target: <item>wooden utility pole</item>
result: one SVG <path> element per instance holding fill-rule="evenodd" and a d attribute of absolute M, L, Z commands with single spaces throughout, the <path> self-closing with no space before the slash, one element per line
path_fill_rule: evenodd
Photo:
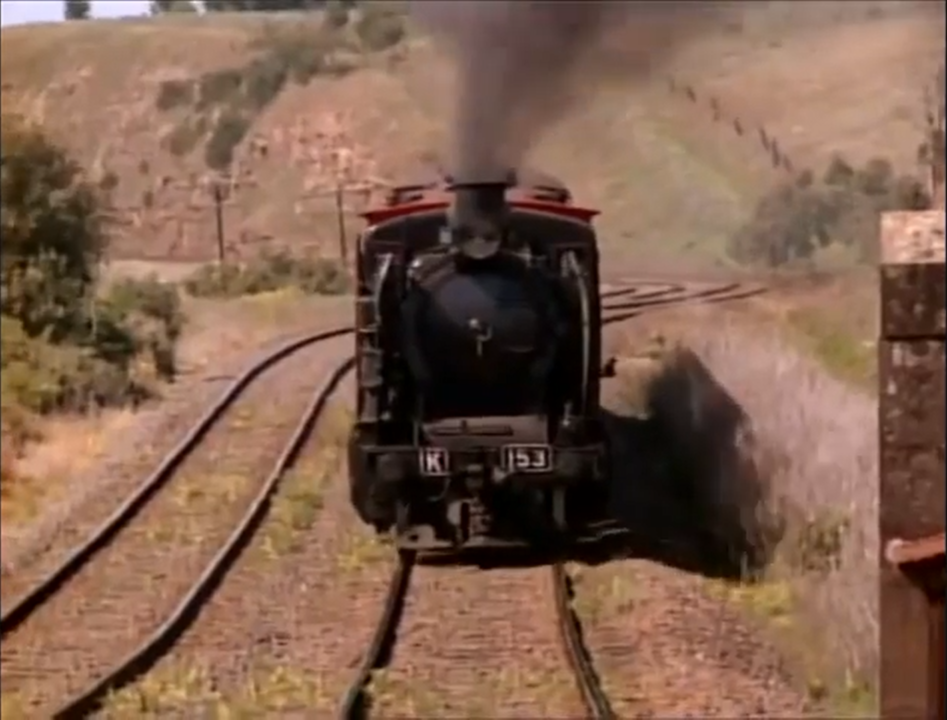
<path fill-rule="evenodd" d="M 215 210 L 217 253 L 217 260 L 219 265 L 223 266 L 226 260 L 224 227 L 223 212 L 223 205 L 224 193 L 222 183 L 219 179 L 215 179 L 213 183 L 212 190 Z"/>
<path fill-rule="evenodd" d="M 343 182 L 337 181 L 335 191 L 335 201 L 338 229 L 339 251 L 341 260 L 344 267 L 348 268 L 348 247 L 345 222 L 345 202 Z"/>

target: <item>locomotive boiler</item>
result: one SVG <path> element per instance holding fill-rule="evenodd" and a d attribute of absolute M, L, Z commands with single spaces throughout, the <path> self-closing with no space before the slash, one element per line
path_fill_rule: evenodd
<path fill-rule="evenodd" d="M 423 550 L 534 543 L 544 536 L 576 540 L 587 534 L 603 503 L 608 453 L 599 415 L 601 336 L 597 242 L 591 222 L 596 212 L 572 205 L 569 190 L 548 178 L 531 179 L 511 172 L 503 177 L 454 178 L 443 176 L 393 190 L 384 206 L 363 214 L 368 224 L 359 241 L 356 323 L 357 416 L 349 442 L 351 501 L 360 517 L 381 532 L 393 531 L 398 547 Z"/>

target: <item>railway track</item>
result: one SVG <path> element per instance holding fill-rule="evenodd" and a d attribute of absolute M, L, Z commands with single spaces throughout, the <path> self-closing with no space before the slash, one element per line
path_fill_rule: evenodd
<path fill-rule="evenodd" d="M 711 283 L 644 281 L 630 281 L 611 287 L 603 287 L 602 294 L 603 325 L 611 325 L 631 319 L 644 313 L 695 303 L 717 303 L 749 298 L 766 291 L 764 286 L 739 283 Z M 371 708 L 370 689 L 375 673 L 387 667 L 392 661 L 417 559 L 414 552 L 401 552 L 390 580 L 383 610 L 357 672 L 342 700 L 339 713 L 340 720 L 360 720 L 368 716 Z M 572 583 L 564 564 L 554 562 L 549 569 L 557 630 L 565 660 L 573 677 L 587 717 L 597 720 L 611 720 L 617 717 L 596 673 L 592 659 L 583 641 L 581 622 L 572 607 Z"/>
<path fill-rule="evenodd" d="M 264 382 L 305 349 L 351 332 L 348 327 L 331 331 L 307 335 L 283 345 L 240 376 L 157 468 L 116 511 L 50 573 L 7 608 L 0 617 L 3 688 L 30 708 L 30 716 L 65 718 L 84 717 L 94 711 L 106 695 L 146 671 L 181 635 L 252 537 L 281 478 L 290 467 L 339 382 L 353 366 L 351 357 L 335 367 L 324 384 L 308 397 L 302 394 L 295 403 L 305 405 L 296 421 L 275 430 L 280 450 L 274 463 L 248 471 L 252 474 L 226 506 L 215 509 L 217 532 L 171 559 L 177 564 L 188 561 L 187 584 L 167 582 L 167 569 L 150 562 L 163 539 L 142 531 L 144 512 L 163 502 L 166 526 L 183 473 L 196 450 L 208 444 L 223 418 L 238 413 L 245 396 L 256 390 L 264 400 L 274 390 Z M 154 585 L 154 595 L 161 595 L 167 585 L 178 584 L 164 600 L 167 612 L 155 612 L 153 607 L 124 607 L 130 588 L 108 573 L 118 555 L 125 555 L 135 571 L 123 574 L 133 585 Z M 229 449 L 222 439 L 215 454 L 203 459 L 212 466 L 224 463 Z M 234 421 L 250 433 L 261 431 L 239 414 Z M 299 374 L 306 364 L 290 369 Z"/>
<path fill-rule="evenodd" d="M 369 690 L 376 672 L 387 667 L 392 660 L 417 558 L 413 552 L 401 552 L 390 580 L 382 615 L 354 679 L 342 700 L 339 717 L 345 720 L 354 720 L 367 717 L 371 708 Z M 602 720 L 612 720 L 617 717 L 601 685 L 583 641 L 581 623 L 572 606 L 572 583 L 563 563 L 554 563 L 549 567 L 532 569 L 534 573 L 552 573 L 546 580 L 555 612 L 556 632 L 560 641 L 564 659 L 575 682 L 586 717 Z M 536 608 L 530 607 L 527 612 L 532 613 Z"/>
<path fill-rule="evenodd" d="M 74 584 L 108 552 L 120 551 L 121 539 L 156 498 L 164 495 L 181 468 L 240 399 L 264 373 L 307 347 L 352 333 L 350 327 L 299 337 L 274 351 L 238 377 L 156 469 L 90 536 L 75 547 L 57 567 L 4 609 L 0 619 L 5 690 L 45 682 L 61 685 L 28 663 L 36 657 L 36 648 L 26 639 L 27 651 L 21 654 L 19 644 L 30 625 L 42 626 L 47 608 L 80 602 L 94 617 L 73 613 L 72 621 L 79 626 L 95 624 L 95 608 L 131 613 L 108 603 L 116 582 L 100 573 L 98 606 L 69 595 Z M 149 617 L 135 641 L 117 662 L 84 662 L 60 670 L 68 679 L 66 692 L 33 709 L 37 715 L 64 718 L 86 717 L 97 709 L 104 698 L 146 672 L 181 637 L 254 534 L 283 475 L 288 470 L 335 389 L 354 365 L 352 357 L 338 364 L 321 387 L 312 394 L 277 459 L 244 499 L 243 509 L 227 534 L 219 539 L 190 584 L 177 593 L 172 609 L 161 617 Z M 631 280 L 603 290 L 603 324 L 610 325 L 650 312 L 683 304 L 721 302 L 751 297 L 766 289 L 739 283 L 707 284 Z M 551 568 L 558 627 L 568 661 L 590 716 L 613 717 L 582 642 L 579 621 L 571 611 L 569 578 L 561 564 Z M 388 601 L 363 666 L 343 705 L 345 717 L 357 717 L 364 709 L 364 689 L 374 667 L 384 663 L 391 651 L 410 581 L 413 556 L 403 556 L 391 583 Z M 44 653 L 75 653 L 68 637 L 58 646 L 42 648 Z"/>

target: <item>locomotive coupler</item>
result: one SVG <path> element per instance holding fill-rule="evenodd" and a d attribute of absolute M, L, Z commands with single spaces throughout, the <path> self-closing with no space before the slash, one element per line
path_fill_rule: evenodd
<path fill-rule="evenodd" d="M 454 531 L 456 545 L 462 545 L 466 543 L 473 537 L 486 534 L 489 529 L 489 518 L 481 502 L 474 498 L 472 499 L 463 499 L 450 502 L 447 509 L 447 518 Z"/>

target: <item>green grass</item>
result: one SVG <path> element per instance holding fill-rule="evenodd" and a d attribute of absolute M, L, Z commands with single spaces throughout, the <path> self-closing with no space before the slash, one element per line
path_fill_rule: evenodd
<path fill-rule="evenodd" d="M 830 318 L 824 313 L 814 309 L 801 309 L 791 312 L 789 318 L 789 328 L 800 344 L 810 353 L 831 373 L 838 378 L 873 391 L 877 384 L 876 344 L 858 335 L 840 319 Z"/>

